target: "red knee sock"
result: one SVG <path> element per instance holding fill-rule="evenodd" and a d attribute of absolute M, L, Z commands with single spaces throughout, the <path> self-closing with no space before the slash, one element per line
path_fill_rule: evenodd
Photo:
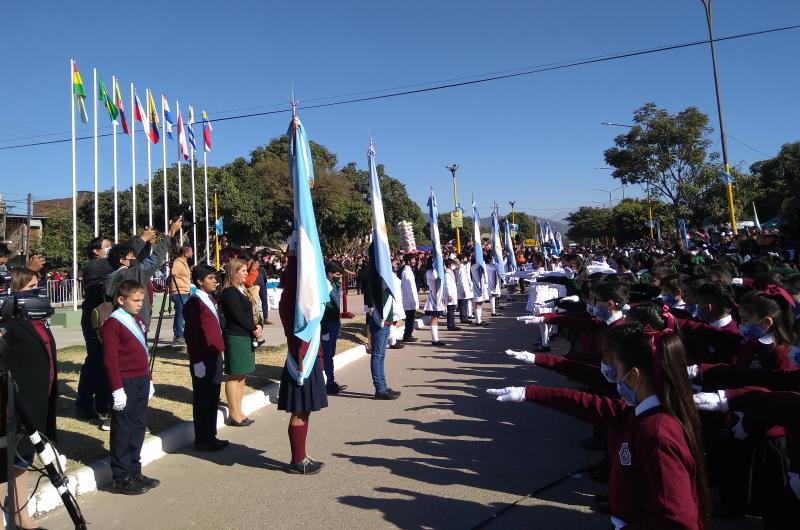
<path fill-rule="evenodd" d="M 306 457 L 305 445 L 308 429 L 308 422 L 306 422 L 300 426 L 296 426 L 289 424 L 288 429 L 288 434 L 292 456 L 291 463 L 296 464 L 302 461 Z"/>

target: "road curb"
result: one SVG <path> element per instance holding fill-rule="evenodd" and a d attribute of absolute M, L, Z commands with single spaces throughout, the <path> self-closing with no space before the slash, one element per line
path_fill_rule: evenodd
<path fill-rule="evenodd" d="M 143 445 L 141 455 L 142 467 L 170 453 L 176 452 L 194 441 L 193 421 L 186 421 L 175 425 L 156 435 L 147 436 Z M 68 474 L 69 488 L 72 493 L 78 496 L 94 491 L 111 483 L 112 477 L 108 459 L 101 459 L 87 466 L 83 466 Z M 27 505 L 30 515 L 40 515 L 59 507 L 62 503 L 58 491 L 47 481 L 43 481 L 42 485 Z M 242 406 L 243 412 L 248 415 L 266 407 L 275 405 L 277 401 L 278 383 L 271 383 L 243 397 Z M 337 371 L 366 355 L 366 349 L 362 344 L 334 355 L 334 366 Z M 222 430 L 226 427 L 224 422 L 228 412 L 226 407 L 220 407 L 217 418 L 217 428 Z"/>

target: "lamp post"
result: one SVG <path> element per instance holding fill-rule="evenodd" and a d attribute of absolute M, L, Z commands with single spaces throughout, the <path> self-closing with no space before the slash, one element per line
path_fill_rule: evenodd
<path fill-rule="evenodd" d="M 218 213 L 218 189 L 215 185 L 213 188 L 214 200 L 214 214 L 215 226 L 214 230 L 215 238 L 215 266 L 217 271 L 221 270 L 220 269 L 220 257 L 219 238 L 219 234 L 217 228 L 217 223 L 219 218 Z"/>
<path fill-rule="evenodd" d="M 445 167 L 450 171 L 452 175 L 453 182 L 454 200 L 454 209 L 458 210 L 457 188 L 456 181 L 456 172 L 460 166 L 456 164 L 454 164 Z M 456 235 L 457 251 L 460 255 L 461 252 L 460 237 L 460 229 L 456 226 Z M 434 222 L 434 220 L 431 221 Z"/>
<path fill-rule="evenodd" d="M 703 6 L 708 28 L 715 92 L 718 114 L 723 159 L 726 175 L 726 182 L 727 200 L 730 214 L 731 228 L 733 234 L 737 233 L 735 213 L 733 200 L 732 183 L 727 177 L 730 173 L 730 167 L 728 161 L 726 139 L 723 122 L 723 114 L 721 102 L 714 43 L 712 27 L 712 0 L 700 0 Z"/>
<path fill-rule="evenodd" d="M 509 203 L 511 207 L 511 213 L 512 221 L 511 219 L 512 224 L 515 224 L 515 212 L 514 208 L 516 201 L 509 201 Z"/>

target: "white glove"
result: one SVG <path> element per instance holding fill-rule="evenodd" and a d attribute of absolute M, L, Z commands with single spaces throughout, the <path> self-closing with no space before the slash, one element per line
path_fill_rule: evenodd
<path fill-rule="evenodd" d="M 744 281 L 743 282 L 743 278 L 732 278 L 731 283 L 733 285 L 743 285 Z"/>
<path fill-rule="evenodd" d="M 577 295 L 573 295 L 569 296 L 561 298 L 561 301 L 578 302 L 579 302 L 579 296 Z"/>
<path fill-rule="evenodd" d="M 535 354 L 525 351 L 518 351 L 509 349 L 504 352 L 509 356 L 526 363 L 531 364 L 535 364 Z"/>
<path fill-rule="evenodd" d="M 687 366 L 687 372 L 690 379 L 690 380 L 694 380 L 698 375 L 700 371 L 700 369 L 699 365 L 689 365 L 691 366 Z"/>
<path fill-rule="evenodd" d="M 497 401 L 506 402 L 525 402 L 526 387 L 505 387 L 507 388 L 495 389 L 487 389 L 486 393 L 492 396 L 497 396 Z"/>
<path fill-rule="evenodd" d="M 202 362 L 198 362 L 193 365 L 193 369 L 194 375 L 197 378 L 202 379 L 206 374 L 206 368 L 204 363 Z"/>
<path fill-rule="evenodd" d="M 744 429 L 743 422 L 744 414 L 740 412 L 733 412 L 739 419 L 736 425 L 732 428 L 732 432 L 735 438 L 739 440 L 743 440 L 747 438 L 750 434 Z"/>
<path fill-rule="evenodd" d="M 527 325 L 544 323 L 546 319 L 542 316 L 532 316 L 523 322 Z"/>
<path fill-rule="evenodd" d="M 717 392 L 702 392 L 694 394 L 693 399 L 698 410 L 713 412 L 727 412 L 728 408 L 728 405 L 725 391 L 721 391 Z"/>
<path fill-rule="evenodd" d="M 113 404 L 113 411 L 122 411 L 125 407 L 127 403 L 127 397 L 124 388 L 120 388 L 112 392 Z"/>
<path fill-rule="evenodd" d="M 625 527 L 627 524 L 626 522 L 616 517 L 612 516 L 611 517 L 611 521 L 614 526 L 614 530 L 619 530 Z"/>
<path fill-rule="evenodd" d="M 800 473 L 791 472 L 788 474 L 789 482 L 789 487 L 791 488 L 798 500 L 800 500 Z"/>
<path fill-rule="evenodd" d="M 148 396 L 148 400 L 152 399 L 155 393 L 155 389 L 154 385 L 152 381 L 150 381 L 150 386 Z"/>

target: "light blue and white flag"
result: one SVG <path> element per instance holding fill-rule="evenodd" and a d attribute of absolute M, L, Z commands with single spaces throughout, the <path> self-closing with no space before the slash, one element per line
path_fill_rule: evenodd
<path fill-rule="evenodd" d="M 298 358 L 287 354 L 287 365 L 291 376 L 300 386 L 312 371 L 320 344 L 320 326 L 325 305 L 329 300 L 329 295 L 313 206 L 310 193 L 309 180 L 314 175 L 309 143 L 304 129 L 298 117 L 294 116 L 288 129 L 289 145 L 289 170 L 294 192 L 294 228 L 296 235 L 297 282 L 294 331 L 294 335 L 302 341 Z"/>
<path fill-rule="evenodd" d="M 562 236 L 559 230 L 556 233 L 555 241 L 557 245 L 559 254 L 564 251 Z"/>
<path fill-rule="evenodd" d="M 512 240 L 510 226 L 511 226 L 507 219 L 505 222 L 505 249 L 508 256 L 508 269 L 506 272 L 512 273 L 517 270 L 515 254 Z"/>
<path fill-rule="evenodd" d="M 491 245 L 498 278 L 500 278 L 501 283 L 504 284 L 505 280 L 503 276 L 506 272 L 503 257 L 502 246 L 500 236 L 499 221 L 497 212 L 495 209 L 492 213 L 491 222 Z"/>
<path fill-rule="evenodd" d="M 761 226 L 757 212 L 755 203 L 753 201 L 753 214 L 754 224 L 756 228 L 760 231 L 762 230 Z"/>
<path fill-rule="evenodd" d="M 442 306 L 443 292 L 443 287 L 445 276 L 438 224 L 438 205 L 432 188 L 431 187 L 430 196 L 428 201 L 430 226 L 430 236 L 432 244 L 432 254 L 434 265 L 434 269 L 437 274 L 437 286 L 436 307 Z"/>
<path fill-rule="evenodd" d="M 486 275 L 486 268 L 483 256 L 483 252 L 480 235 L 480 216 L 478 212 L 476 203 L 473 201 L 472 205 L 473 213 L 473 247 L 475 255 L 475 262 L 481 267 L 481 274 Z"/>
<path fill-rule="evenodd" d="M 678 221 L 680 236 L 682 240 L 684 245 L 684 249 L 688 250 L 689 246 L 688 236 L 687 233 L 686 224 L 684 219 L 679 219 Z"/>
<path fill-rule="evenodd" d="M 554 235 L 549 221 L 545 221 L 545 226 L 546 242 L 552 242 L 551 255 L 556 256 L 560 255 L 560 250 L 558 247 L 558 243 Z"/>
<path fill-rule="evenodd" d="M 388 233 L 385 218 L 381 191 L 375 163 L 375 150 L 372 139 L 370 137 L 368 153 L 368 163 L 371 207 L 373 216 L 373 230 L 372 234 L 375 254 L 375 266 L 382 285 L 384 306 L 380 310 L 376 307 L 373 311 L 373 317 L 377 324 L 382 327 L 392 308 L 393 302 L 397 295 L 395 291 L 394 275 L 392 269 L 391 258 L 388 240 Z"/>
<path fill-rule="evenodd" d="M 215 228 L 217 236 L 221 237 L 224 233 L 223 224 L 223 217 L 221 216 L 216 220 L 215 224 Z"/>

